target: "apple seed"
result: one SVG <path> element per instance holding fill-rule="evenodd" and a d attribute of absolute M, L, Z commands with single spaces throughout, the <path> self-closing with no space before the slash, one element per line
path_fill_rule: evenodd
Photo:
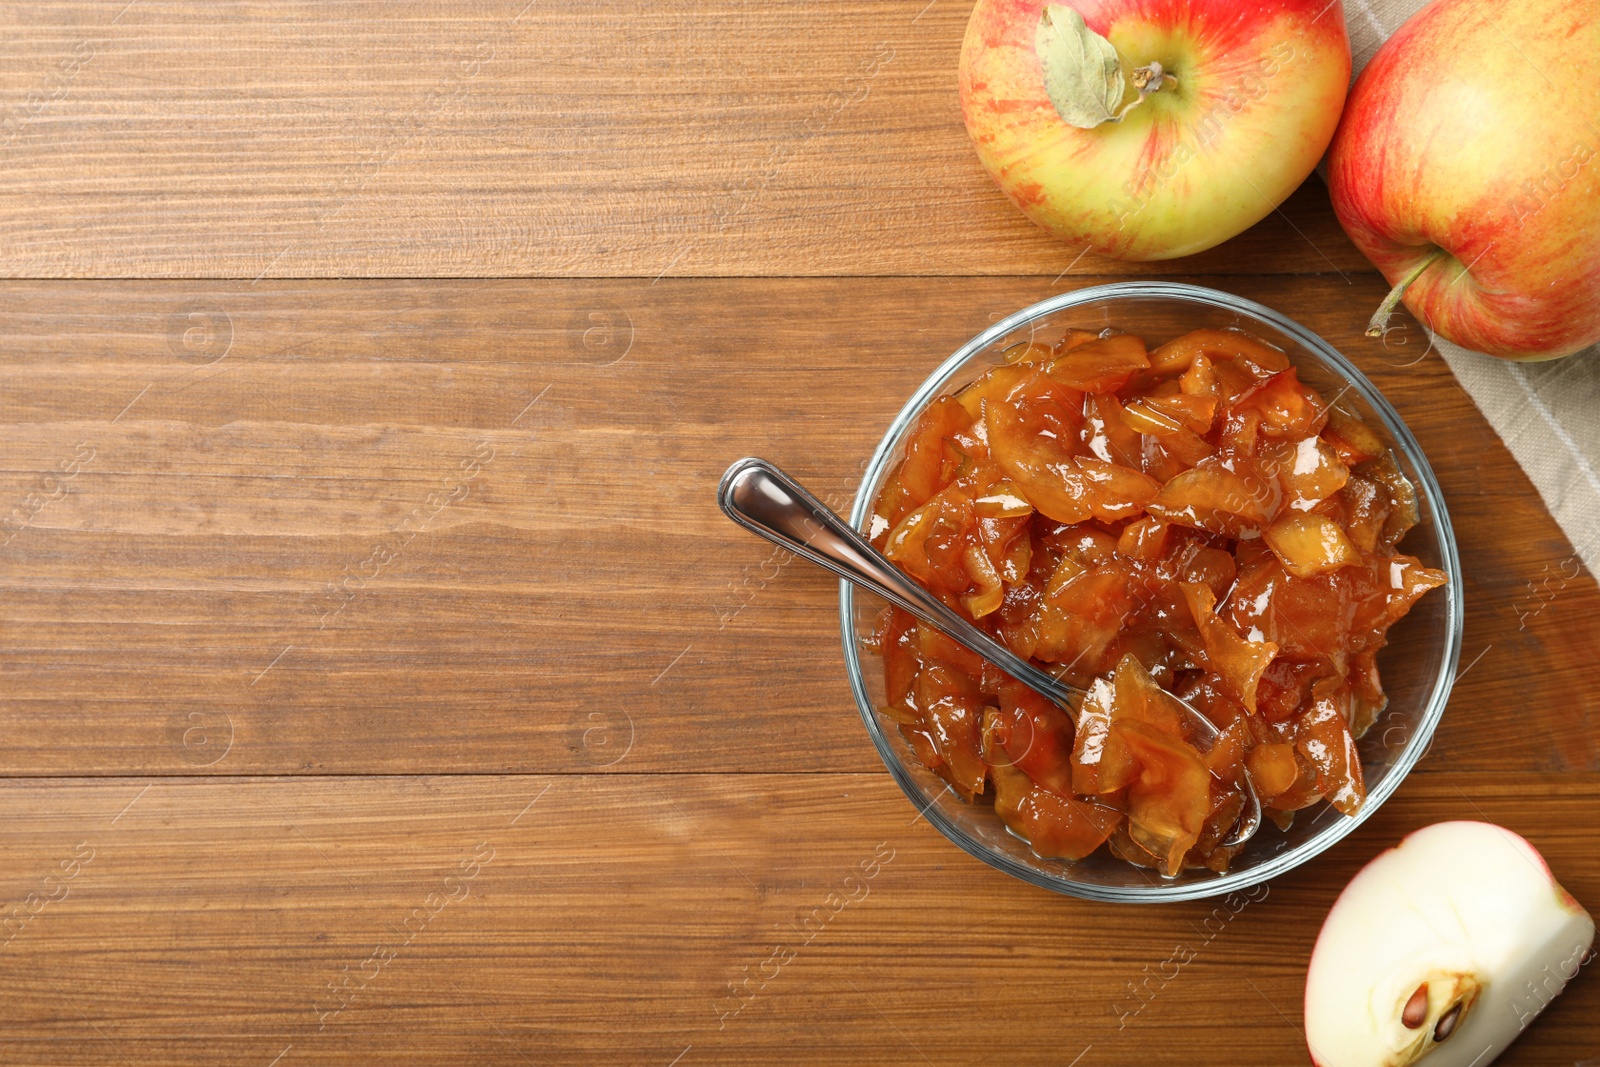
<path fill-rule="evenodd" d="M 1408 1000 L 1403 1009 L 1401 1020 L 1406 1029 L 1417 1029 L 1421 1027 L 1426 1018 L 1428 1006 L 1428 985 L 1425 981 L 1415 991 Z"/>
<path fill-rule="evenodd" d="M 1441 1042 L 1448 1038 L 1454 1031 L 1462 1014 L 1463 1004 L 1458 1002 L 1454 1007 L 1440 1017 L 1434 1029 L 1434 1042 Z"/>

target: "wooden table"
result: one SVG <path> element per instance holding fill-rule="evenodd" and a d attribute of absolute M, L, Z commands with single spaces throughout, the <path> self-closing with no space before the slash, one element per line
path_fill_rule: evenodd
<path fill-rule="evenodd" d="M 968 5 L 951 0 L 560 5 L 546 0 L 359 3 L 61 0 L 0 7 L 0 423 L 0 738 L 0 1063 L 362 1064 L 1288 1064 L 1304 1062 L 1299 1010 L 1306 959 L 1326 908 L 1357 867 L 1412 828 L 1448 817 L 1490 818 L 1529 836 L 1578 899 L 1600 906 L 1597 588 L 1519 470 L 1413 322 L 1381 344 L 1360 331 L 1384 284 L 1340 233 L 1316 179 L 1250 233 L 1190 261 L 1136 266 L 1079 254 L 1030 227 L 982 174 L 959 123 L 953 72 Z M 1209 902 L 1144 908 L 1094 905 L 1025 886 L 965 856 L 911 811 L 868 744 L 842 676 L 833 582 L 734 529 L 713 506 L 715 478 L 733 457 L 761 453 L 843 500 L 892 412 L 938 360 L 997 317 L 1060 290 L 1136 275 L 1194 280 L 1267 302 L 1324 335 L 1364 367 L 1408 419 L 1440 474 L 1460 539 L 1469 606 L 1461 678 L 1433 750 L 1392 800 L 1352 837 L 1222 922 Z M 1587 972 L 1501 1062 L 1568 1065 L 1600 1055 L 1600 985 Z M 791 955 L 773 955 L 794 921 L 822 906 L 832 918 Z"/>

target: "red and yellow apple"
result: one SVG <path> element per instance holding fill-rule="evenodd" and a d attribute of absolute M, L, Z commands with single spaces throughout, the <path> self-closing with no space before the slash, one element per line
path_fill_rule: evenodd
<path fill-rule="evenodd" d="M 1600 116 L 1600 14 L 1593 0 L 1434 0 L 1385 43 L 1357 81 L 1331 151 L 1328 174 L 1333 206 L 1350 238 L 1379 268 L 1423 324 L 1466 348 L 1514 359 L 1555 358 L 1600 341 Z M 1374 316 L 1370 333 L 1379 334 L 1394 304 L 1391 298 Z"/>
<path fill-rule="evenodd" d="M 1199 252 L 1236 235 L 1275 209 L 1312 172 L 1336 129 L 1349 82 L 1350 52 L 1340 0 L 1074 0 L 1070 6 L 1037 0 L 978 0 L 968 25 L 960 57 L 959 84 L 964 120 L 982 161 L 1004 192 L 1032 219 L 1071 243 L 1127 260 L 1167 259 Z"/>

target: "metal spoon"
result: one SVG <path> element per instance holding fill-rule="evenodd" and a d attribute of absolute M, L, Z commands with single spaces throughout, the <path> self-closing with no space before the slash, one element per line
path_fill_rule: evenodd
<path fill-rule="evenodd" d="M 1077 705 L 1086 692 L 1054 678 L 1023 659 L 944 604 L 886 558 L 859 533 L 775 465 L 756 457 L 736 461 L 723 476 L 717 493 L 721 508 L 735 523 L 860 586 L 872 590 L 996 666 L 1066 711 L 1076 725 Z M 1254 835 L 1261 822 L 1261 804 L 1247 772 L 1243 773 L 1247 804 L 1225 845 L 1242 844 Z M 1168 694 L 1184 711 L 1196 736 L 1209 748 L 1221 733 L 1204 714 L 1180 698 Z"/>

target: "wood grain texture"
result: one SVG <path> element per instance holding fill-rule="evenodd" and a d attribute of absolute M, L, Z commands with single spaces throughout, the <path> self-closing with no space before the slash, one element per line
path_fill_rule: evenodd
<path fill-rule="evenodd" d="M 599 776 L 345 779 L 81 780 L 0 783 L 3 916 L 30 893 L 56 896 L 0 937 L 0 979 L 8 993 L 0 1056 L 6 1063 L 156 1062 L 172 1064 L 427 1063 L 857 1064 L 1190 1065 L 1201 1062 L 1268 1067 L 1305 1062 L 1299 1023 L 1304 961 L 1332 898 L 1359 866 L 1411 828 L 1469 811 L 1526 832 L 1579 899 L 1600 899 L 1600 862 L 1591 846 L 1596 804 L 1592 775 L 1502 773 L 1418 775 L 1344 845 L 1246 897 L 1153 907 L 1095 905 L 1038 891 L 968 858 L 912 813 L 885 774 Z M 1587 973 L 1501 1061 L 1506 1066 L 1572 1064 L 1593 1056 L 1600 988 Z"/>
<path fill-rule="evenodd" d="M 0 420 L 8 445 L 0 485 L 0 727 L 9 739 L 7 770 L 23 774 L 554 772 L 591 770 L 630 745 L 628 771 L 871 771 L 876 760 L 852 707 L 838 649 L 835 584 L 730 525 L 713 505 L 715 480 L 734 457 L 766 454 L 843 507 L 883 427 L 929 370 L 985 324 L 1054 291 L 1050 279 L 270 283 L 11 283 L 0 287 Z M 1469 594 L 1463 680 L 1431 757 L 1459 769 L 1600 770 L 1593 704 L 1566 696 L 1600 685 L 1586 626 L 1600 595 L 1508 455 L 1435 353 L 1364 339 L 1360 309 L 1382 294 L 1369 273 L 1353 279 L 1234 277 L 1225 286 L 1279 308 L 1349 352 L 1400 407 L 1439 473 L 1458 533 Z M 90 456 L 77 473 L 51 482 L 49 472 L 78 455 Z"/>
<path fill-rule="evenodd" d="M 1118 265 L 1061 245 L 1021 218 L 979 168 L 959 121 L 953 68 L 969 5 L 945 0 L 653 3 L 53 0 L 0 6 L 0 400 L 0 1063 L 327 1064 L 992 1064 L 1276 1067 L 1307 1062 L 1299 1026 L 1305 963 L 1326 908 L 1358 867 L 1408 831 L 1442 818 L 1489 818 L 1530 837 L 1578 900 L 1600 905 L 1600 730 L 1593 634 L 1600 592 L 1503 447 L 1409 318 L 1380 343 L 1360 333 L 1384 286 L 1342 234 L 1315 180 L 1245 236 L 1178 264 Z M 713 506 L 716 477 L 738 455 L 769 455 L 841 508 L 899 404 L 944 356 L 996 319 L 1061 289 L 1152 274 L 1208 284 L 1264 302 L 1321 333 L 1363 367 L 1409 421 L 1440 477 L 1459 539 L 1468 602 L 1462 672 L 1432 751 L 1384 807 L 1339 847 L 1244 899 L 1146 908 L 1095 906 L 1023 885 L 967 857 L 918 817 L 876 761 L 842 676 L 834 583 L 733 528 Z M 1600 989 L 1589 969 L 1500 1063 L 1582 1065 L 1600 1058 Z"/>
<path fill-rule="evenodd" d="M 952 0 L 844 0 L 827 3 L 548 3 L 537 0 L 181 2 L 174 0 L 60 0 L 0 7 L 0 274 L 13 277 L 662 276 L 1103 273 L 1131 269 L 1062 245 L 1021 217 L 980 168 L 961 122 L 954 76 L 969 4 Z M 1326 195 L 1316 180 L 1256 230 L 1177 269 L 1210 273 L 1359 271 L 1366 266 L 1325 208 Z"/>

